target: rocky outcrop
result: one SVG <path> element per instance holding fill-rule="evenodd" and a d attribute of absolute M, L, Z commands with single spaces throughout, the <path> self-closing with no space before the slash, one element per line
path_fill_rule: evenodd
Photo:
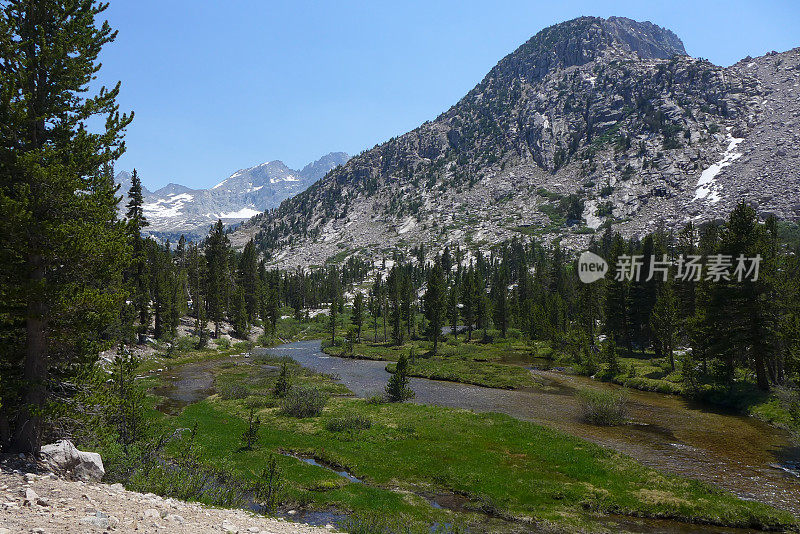
<path fill-rule="evenodd" d="M 794 170 L 800 154 L 800 67 L 800 50 L 746 59 L 727 69 L 687 55 L 676 35 L 651 23 L 619 18 L 584 17 L 546 28 L 501 61 L 463 99 L 433 121 L 356 156 L 299 195 L 282 203 L 276 211 L 251 219 L 230 237 L 239 246 L 253 237 L 273 264 L 285 267 L 316 265 L 349 252 L 375 258 L 390 256 L 394 248 L 408 250 L 421 243 L 435 250 L 454 244 L 483 248 L 515 236 L 534 235 L 547 242 L 558 237 L 567 248 L 583 248 L 595 234 L 610 226 L 628 236 L 640 236 L 659 227 L 678 229 L 690 221 L 697 223 L 723 218 L 741 199 L 757 205 L 760 212 L 792 220 L 800 220 L 800 179 Z M 585 207 L 581 218 L 568 217 L 563 206 L 575 199 Z"/>
<path fill-rule="evenodd" d="M 54 472 L 80 480 L 87 481 L 100 481 L 105 474 L 102 458 L 98 453 L 79 451 L 70 440 L 62 440 L 52 444 L 43 446 L 40 452 L 42 461 Z"/>

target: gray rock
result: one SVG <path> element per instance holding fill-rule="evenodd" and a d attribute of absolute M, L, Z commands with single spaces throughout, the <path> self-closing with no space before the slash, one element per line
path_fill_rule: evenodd
<path fill-rule="evenodd" d="M 143 515 L 145 519 L 153 519 L 157 520 L 162 518 L 161 513 L 159 510 L 152 508 L 145 510 Z"/>
<path fill-rule="evenodd" d="M 100 481 L 105 473 L 101 456 L 97 453 L 79 451 L 69 440 L 63 440 L 53 444 L 46 445 L 41 448 L 42 460 L 54 471 L 69 474 L 83 481 Z"/>
<path fill-rule="evenodd" d="M 99 512 L 97 514 L 89 516 L 84 517 L 80 519 L 80 523 L 102 529 L 105 529 L 109 527 L 110 523 L 108 516 Z"/>

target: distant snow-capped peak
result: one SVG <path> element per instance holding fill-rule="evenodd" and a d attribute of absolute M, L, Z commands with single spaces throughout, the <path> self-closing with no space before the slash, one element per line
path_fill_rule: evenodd
<path fill-rule="evenodd" d="M 291 169 L 278 159 L 236 171 L 227 178 L 209 189 L 193 189 L 173 182 L 153 192 L 143 186 L 144 212 L 150 224 L 146 230 L 150 233 L 175 241 L 182 233 L 190 239 L 200 239 L 206 235 L 209 227 L 219 219 L 228 224 L 238 223 L 277 206 L 284 200 L 304 190 L 333 168 L 346 162 L 349 156 L 342 152 L 328 154 L 298 170 Z M 119 206 L 120 213 L 124 214 L 131 177 L 130 173 L 123 171 L 116 175 L 116 181 L 120 186 L 120 192 L 126 196 Z"/>

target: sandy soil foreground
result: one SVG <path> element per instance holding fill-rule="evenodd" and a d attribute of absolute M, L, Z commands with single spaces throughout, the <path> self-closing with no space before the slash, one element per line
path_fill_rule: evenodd
<path fill-rule="evenodd" d="M 51 474 L 34 474 L 0 467 L 0 534 L 34 533 L 39 534 L 156 532 L 189 534 L 202 533 L 328 534 L 330 530 L 302 525 L 255 515 L 242 510 L 219 509 L 157 496 L 127 491 L 120 485 L 95 484 L 64 480 Z"/>

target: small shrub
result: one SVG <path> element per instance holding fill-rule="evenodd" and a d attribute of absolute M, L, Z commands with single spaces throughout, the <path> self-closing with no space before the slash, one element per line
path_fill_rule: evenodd
<path fill-rule="evenodd" d="M 321 413 L 327 402 L 328 395 L 316 388 L 293 388 L 287 394 L 282 403 L 280 412 L 284 415 L 301 418 L 317 416 Z"/>
<path fill-rule="evenodd" d="M 215 340 L 215 343 L 218 349 L 222 350 L 226 350 L 230 348 L 231 344 L 230 339 L 226 338 L 220 338 Z"/>
<path fill-rule="evenodd" d="M 379 393 L 375 393 L 367 398 L 366 402 L 371 405 L 379 405 L 387 403 L 387 399 L 385 395 Z"/>
<path fill-rule="evenodd" d="M 340 432 L 352 430 L 362 430 L 371 428 L 372 423 L 370 419 L 359 414 L 349 414 L 344 416 L 334 418 L 328 421 L 326 425 L 326 429 L 331 432 Z"/>
<path fill-rule="evenodd" d="M 414 397 L 414 392 L 408 386 L 408 361 L 402 353 L 390 378 L 386 387 L 386 394 L 389 401 L 394 402 L 400 402 Z"/>
<path fill-rule="evenodd" d="M 274 512 L 278 505 L 282 500 L 285 488 L 285 481 L 282 471 L 277 464 L 276 456 L 271 453 L 266 467 L 262 471 L 253 491 L 254 501 L 264 506 L 264 512 L 270 514 Z"/>
<path fill-rule="evenodd" d="M 259 417 L 255 415 L 255 410 L 251 407 L 249 414 L 248 427 L 242 435 L 243 449 L 246 450 L 252 450 L 258 438 L 258 431 L 261 423 Z"/>
<path fill-rule="evenodd" d="M 583 389 L 578 391 L 578 397 L 580 401 L 583 412 L 583 418 L 586 422 L 597 425 L 607 426 L 611 426 L 623 424 L 626 420 L 627 408 L 627 395 L 624 393 L 620 393 L 612 391 L 604 391 L 593 389 Z"/>
<path fill-rule="evenodd" d="M 220 398 L 224 400 L 240 400 L 248 397 L 249 393 L 248 389 L 240 384 L 231 383 L 220 386 L 217 390 Z"/>
<path fill-rule="evenodd" d="M 276 397 L 281 398 L 285 397 L 291 388 L 289 380 L 287 366 L 286 362 L 283 362 L 280 374 L 274 388 L 273 392 Z"/>
<path fill-rule="evenodd" d="M 176 339 L 175 344 L 176 350 L 181 353 L 190 351 L 194 349 L 200 342 L 200 338 L 196 336 L 184 336 Z"/>
<path fill-rule="evenodd" d="M 628 376 L 630 378 L 635 378 L 636 376 L 636 368 L 634 364 L 632 362 L 629 367 Z"/>

